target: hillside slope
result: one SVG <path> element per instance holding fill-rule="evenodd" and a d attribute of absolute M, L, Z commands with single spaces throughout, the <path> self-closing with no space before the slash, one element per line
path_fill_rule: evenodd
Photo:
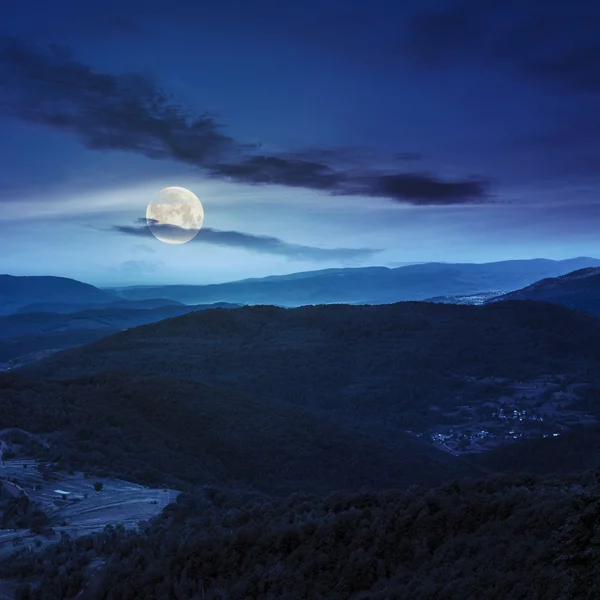
<path fill-rule="evenodd" d="M 31 581 L 31 586 L 22 585 L 23 596 L 35 600 L 51 600 L 80 595 L 88 600 L 131 600 L 140 589 L 146 598 L 192 598 L 334 600 L 390 600 L 395 598 L 461 600 L 537 599 L 552 600 L 596 600 L 600 595 L 599 551 L 596 539 L 600 521 L 598 486 L 577 480 L 506 476 L 482 482 L 456 482 L 433 490 L 383 491 L 372 493 L 332 494 L 323 498 L 297 494 L 287 499 L 246 499 L 209 490 L 182 498 L 137 532 L 111 527 L 83 540 L 64 539 L 56 546 L 39 553 L 22 552 L 18 557 L 0 562 L 0 576 Z"/>
<path fill-rule="evenodd" d="M 22 276 L 0 275 L 0 314 L 9 314 L 29 304 L 40 302 L 81 303 L 92 304 L 90 303 L 108 302 L 115 299 L 112 295 L 96 287 L 68 278 L 48 276 Z"/>
<path fill-rule="evenodd" d="M 142 301 L 140 309 L 122 308 L 115 306 L 107 307 L 100 303 L 98 308 L 83 311 L 57 314 L 48 312 L 32 313 L 18 313 L 0 317 L 0 370 L 5 370 L 14 364 L 24 363 L 44 352 L 54 351 L 90 342 L 118 331 L 170 317 L 208 308 L 227 308 L 236 306 L 223 303 L 215 305 L 193 305 L 171 304 L 167 300 L 165 305 L 154 308 L 142 308 L 147 304 Z"/>
<path fill-rule="evenodd" d="M 72 303 L 50 302 L 38 302 L 33 304 L 29 304 L 17 310 L 16 313 L 20 314 L 27 313 L 52 313 L 65 314 L 94 309 L 153 309 L 171 305 L 180 305 L 183 304 L 174 300 L 157 298 L 137 301 L 120 299 L 107 302 L 93 303 Z"/>
<path fill-rule="evenodd" d="M 489 302 L 497 302 L 507 300 L 533 300 L 550 302 L 585 311 L 600 317 L 600 267 L 577 270 L 559 277 L 547 278 L 521 289 L 489 300 Z"/>
<path fill-rule="evenodd" d="M 139 482 L 180 487 L 207 484 L 217 484 L 275 494 L 287 494 L 297 491 L 324 492 L 340 489 L 403 488 L 414 483 L 433 485 L 456 477 L 482 475 L 487 471 L 463 460 L 441 452 L 401 431 L 386 437 L 379 428 L 277 400 L 205 384 L 131 373 L 119 375 L 104 375 L 57 382 L 36 382 L 11 375 L 0 375 L 0 396 L 2 400 L 0 428 L 16 427 L 45 436 L 51 447 L 42 457 L 64 469 L 75 468 L 109 474 Z"/>
<path fill-rule="evenodd" d="M 574 431 L 576 426 L 594 430 L 593 417 L 600 418 L 600 403 L 593 401 L 594 390 L 600 389 L 600 320 L 554 304 L 512 301 L 480 307 L 419 303 L 372 306 L 333 305 L 287 309 L 265 306 L 197 312 L 124 331 L 72 351 L 61 352 L 16 371 L 26 377 L 55 379 L 106 376 L 160 377 L 202 383 L 348 421 L 358 428 L 371 427 L 378 431 L 377 438 L 385 443 L 412 430 L 414 437 L 450 429 L 460 432 L 494 428 L 496 452 L 490 454 L 490 468 L 498 471 L 505 435 L 511 427 L 502 425 L 491 407 L 510 404 L 515 408 L 532 408 L 532 415 L 542 406 L 549 428 L 555 422 L 557 431 L 572 431 L 573 450 L 560 461 L 547 461 L 541 470 L 564 471 L 583 468 L 600 459 L 600 446 L 583 444 L 591 434 Z M 585 392 L 580 408 L 556 411 L 550 400 L 562 390 L 571 394 L 572 402 Z M 509 453 L 510 461 L 501 468 L 526 468 L 528 457 L 536 457 L 531 466 L 540 471 L 537 449 L 526 454 Z M 533 422 L 523 430 L 535 447 L 545 430 L 528 433 L 537 427 Z M 524 395 L 513 391 L 524 382 L 533 381 L 533 392 Z M 476 460 L 483 467 L 488 468 L 485 456 Z M 556 383 L 545 384 L 550 374 Z"/>
<path fill-rule="evenodd" d="M 507 383 L 529 381 L 545 374 L 560 374 L 561 385 L 588 390 L 583 410 L 600 416 L 600 405 L 593 401 L 593 389 L 600 389 L 600 320 L 583 313 L 547 303 L 510 301 L 481 307 L 420 303 L 373 306 L 333 305 L 287 309 L 265 306 L 195 312 L 117 333 L 75 350 L 66 350 L 14 371 L 26 379 L 6 426 L 45 426 L 71 431 L 69 445 L 86 461 L 94 460 L 95 467 L 117 462 L 134 471 L 116 475 L 135 480 L 138 472 L 172 473 L 179 480 L 238 481 L 266 490 L 281 484 L 289 491 L 294 479 L 322 489 L 325 484 L 392 486 L 426 477 L 438 482 L 440 471 L 447 476 L 477 463 L 483 471 L 527 468 L 528 455 L 536 471 L 568 471 L 588 467 L 600 459 L 600 445 L 587 443 L 595 425 L 570 424 L 581 412 L 560 419 L 573 433 L 564 438 L 572 447 L 564 460 L 539 462 L 539 448 L 555 440 L 530 440 L 530 453 L 508 453 L 509 462 L 502 463 L 502 439 L 491 456 L 454 463 L 455 458 L 409 432 L 455 423 L 468 430 L 475 414 L 492 414 L 486 405 L 512 393 Z M 24 407 L 40 396 L 51 414 L 28 421 Z M 94 423 L 103 442 L 97 453 L 91 453 L 89 428 L 76 433 L 78 422 Z M 146 457 L 129 466 L 131 450 Z"/>
<path fill-rule="evenodd" d="M 600 320 L 559 306 L 529 302 L 506 302 L 480 307 L 419 303 L 402 303 L 380 306 L 331 305 L 288 309 L 265 306 L 197 312 L 121 332 L 74 351 L 64 351 L 22 370 L 31 377 L 75 377 L 104 372 L 167 373 L 171 376 L 202 381 L 316 407 L 349 411 L 369 416 L 422 410 L 431 404 L 455 403 L 455 396 L 463 391 L 465 377 L 506 377 L 523 380 L 544 373 L 570 373 L 593 370 L 600 365 Z"/>

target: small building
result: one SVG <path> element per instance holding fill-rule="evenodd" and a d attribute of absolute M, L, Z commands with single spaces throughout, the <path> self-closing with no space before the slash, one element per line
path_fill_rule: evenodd
<path fill-rule="evenodd" d="M 72 492 L 58 489 L 53 492 L 58 495 L 59 499 L 64 500 L 78 501 L 83 500 L 85 496 L 81 494 L 77 494 Z"/>

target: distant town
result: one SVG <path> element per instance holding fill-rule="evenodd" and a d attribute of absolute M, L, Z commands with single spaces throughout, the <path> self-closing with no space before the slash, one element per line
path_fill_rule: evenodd
<path fill-rule="evenodd" d="M 431 443 L 440 449 L 455 455 L 484 452 L 500 444 L 522 439 L 557 437 L 575 425 L 597 422 L 594 417 L 580 410 L 573 409 L 572 405 L 579 397 L 578 393 L 588 385 L 584 383 L 566 383 L 565 375 L 548 375 L 526 382 L 512 382 L 506 379 L 490 378 L 479 380 L 467 378 L 470 383 L 489 384 L 502 387 L 503 394 L 495 399 L 482 398 L 480 402 L 457 406 L 458 410 L 447 412 L 436 406 L 430 407 L 430 411 L 437 411 L 446 424 L 432 427 L 424 431 L 409 430 L 408 432 Z"/>

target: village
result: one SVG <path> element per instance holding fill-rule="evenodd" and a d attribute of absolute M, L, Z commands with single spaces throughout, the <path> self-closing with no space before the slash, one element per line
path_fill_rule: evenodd
<path fill-rule="evenodd" d="M 571 404 L 578 398 L 578 390 L 585 388 L 585 383 L 571 383 L 565 386 L 564 375 L 539 376 L 530 382 L 511 382 L 501 379 L 488 378 L 477 383 L 489 383 L 503 386 L 503 393 L 495 399 L 484 398 L 481 402 L 458 406 L 458 410 L 451 412 L 443 412 L 434 407 L 444 419 L 446 423 L 421 432 L 410 431 L 410 433 L 431 443 L 440 449 L 455 455 L 484 452 L 503 443 L 509 443 L 521 439 L 528 439 L 558 437 L 570 428 L 580 424 L 597 422 L 593 416 L 571 408 Z"/>

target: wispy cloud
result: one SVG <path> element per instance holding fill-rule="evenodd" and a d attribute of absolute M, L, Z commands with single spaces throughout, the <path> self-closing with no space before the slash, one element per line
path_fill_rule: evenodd
<path fill-rule="evenodd" d="M 162 269 L 165 265 L 164 262 L 156 260 L 152 261 L 146 260 L 128 260 L 128 261 L 121 262 L 116 270 L 123 273 L 134 275 L 151 273 L 155 273 Z"/>
<path fill-rule="evenodd" d="M 114 149 L 134 151 L 153 159 L 171 159 L 194 164 L 204 164 L 242 148 L 224 134 L 213 116 L 209 114 L 192 114 L 177 104 L 148 78 L 139 74 L 113 75 L 98 72 L 74 60 L 69 48 L 62 46 L 52 46 L 45 51 L 31 47 L 18 40 L 4 37 L 0 41 L 0 71 L 8 93 L 3 97 L 1 107 L 4 113 L 32 122 L 77 134 L 88 148 L 100 150 Z"/>
<path fill-rule="evenodd" d="M 204 227 L 200 232 L 190 243 L 208 244 L 217 246 L 242 249 L 263 254 L 279 255 L 296 260 L 327 261 L 356 261 L 369 258 L 382 250 L 371 248 L 325 248 L 288 243 L 276 237 L 252 234 L 236 231 L 225 231 Z M 145 219 L 139 219 L 136 225 L 130 226 L 114 225 L 112 230 L 123 234 L 145 238 L 152 238 L 152 234 L 146 225 L 138 224 L 145 223 Z M 189 233 L 175 226 L 152 223 L 153 229 L 159 234 L 168 237 L 176 237 L 181 234 L 187 238 Z"/>
<path fill-rule="evenodd" d="M 326 191 L 335 195 L 349 195 L 387 198 L 414 204 L 429 205 L 457 204 L 473 202 L 480 202 L 489 198 L 490 182 L 482 178 L 471 178 L 454 181 L 445 180 L 428 173 L 411 172 L 407 173 L 389 173 L 369 167 L 354 167 L 346 170 L 336 169 L 321 161 L 286 156 L 251 156 L 234 163 L 217 164 L 212 171 L 213 176 L 227 178 L 234 181 L 256 184 L 266 183 L 292 187 L 300 187 Z"/>
<path fill-rule="evenodd" d="M 420 153 L 412 152 L 399 152 L 401 153 L 396 153 L 395 158 L 401 161 L 418 161 L 423 159 L 424 155 Z"/>
<path fill-rule="evenodd" d="M 132 248 L 133 251 L 137 253 L 150 253 L 152 254 L 156 252 L 156 250 L 146 244 L 135 244 Z"/>
<path fill-rule="evenodd" d="M 44 51 L 12 38 L 1 38 L 0 43 L 0 73 L 6 92 L 0 101 L 0 113 L 77 135 L 87 148 L 95 150 L 117 150 L 134 152 L 156 160 L 171 160 L 198 167 L 212 177 L 249 184 L 267 184 L 320 190 L 337 195 L 361 195 L 417 204 L 456 204 L 489 200 L 489 181 L 471 178 L 449 181 L 430 173 L 390 171 L 374 167 L 372 161 L 343 149 L 314 149 L 300 153 L 261 154 L 257 144 L 245 144 L 232 138 L 213 114 L 189 111 L 162 90 L 149 78 L 138 74 L 114 75 L 99 72 L 75 60 L 70 49 L 55 45 Z M 404 153 L 395 157 L 400 160 L 416 160 L 418 154 Z"/>

